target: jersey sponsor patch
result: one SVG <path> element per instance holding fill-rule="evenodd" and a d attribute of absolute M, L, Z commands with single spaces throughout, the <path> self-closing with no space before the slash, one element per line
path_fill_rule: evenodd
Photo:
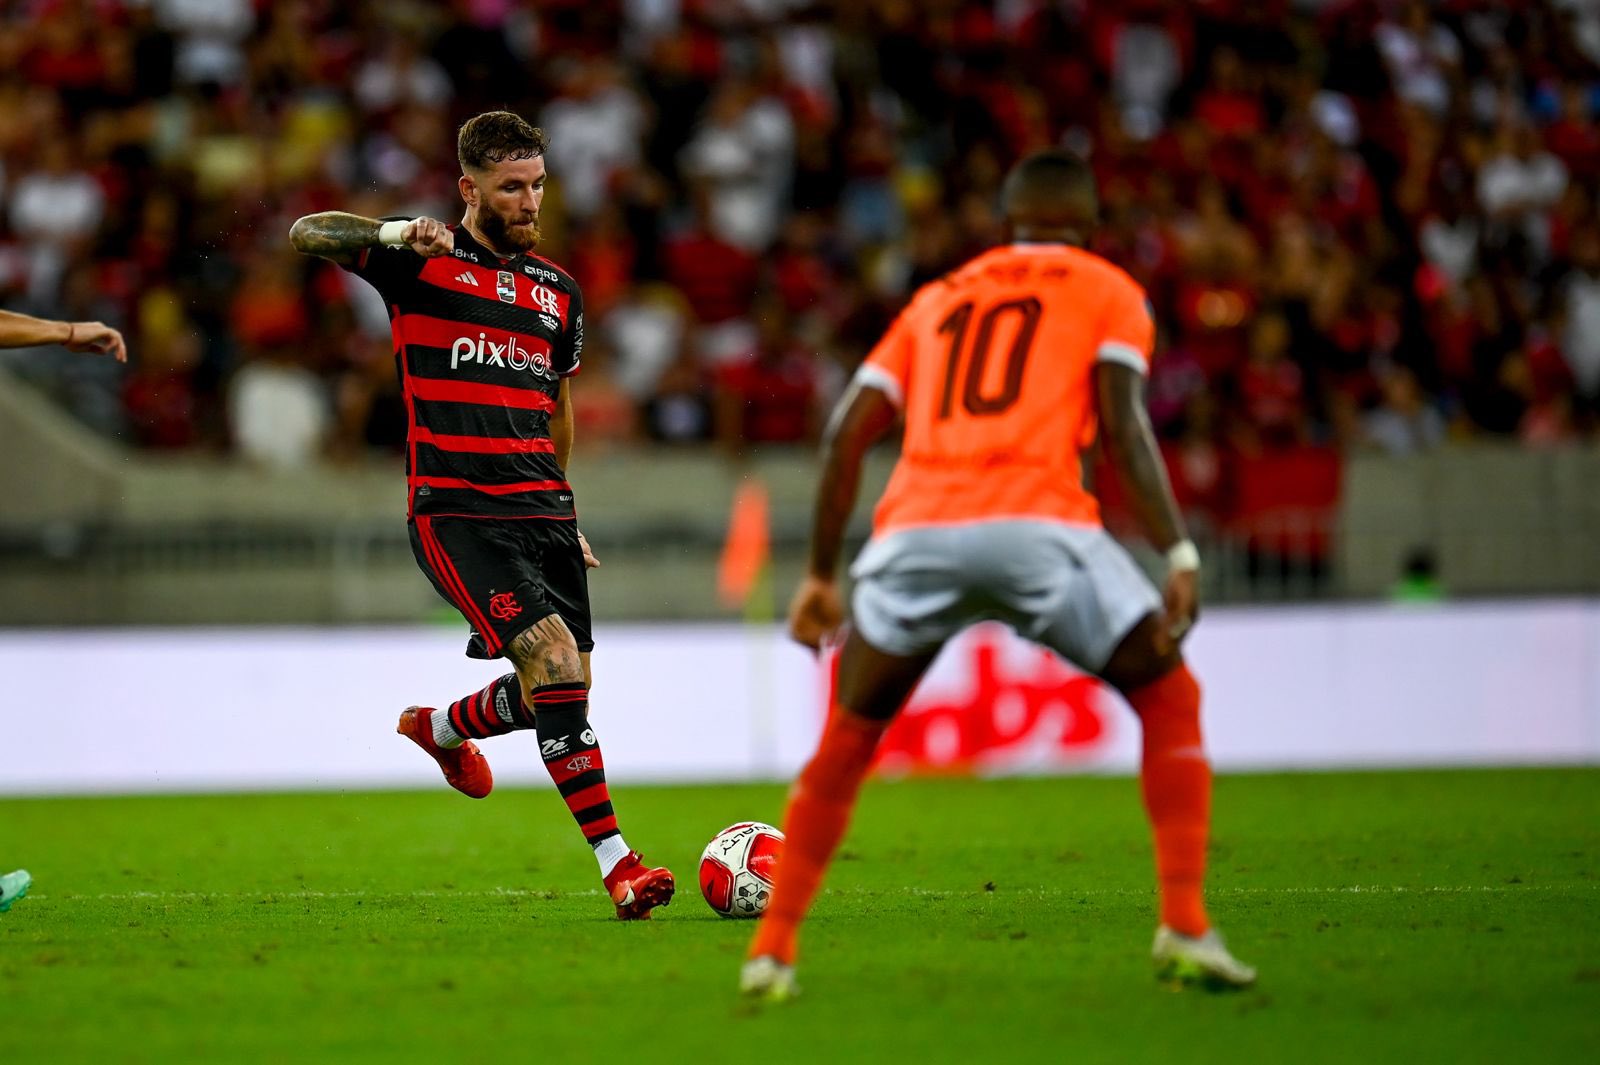
<path fill-rule="evenodd" d="M 505 367 L 517 371 L 529 371 L 539 377 L 552 381 L 557 377 L 552 368 L 548 352 L 523 348 L 517 336 L 508 334 L 498 339 L 491 338 L 487 333 L 479 332 L 476 338 L 463 336 L 454 339 L 451 345 L 451 370 L 457 369 L 465 362 L 484 366 Z"/>
<path fill-rule="evenodd" d="M 497 296 L 502 302 L 514 303 L 516 299 L 515 275 L 508 271 L 498 271 L 497 276 Z"/>

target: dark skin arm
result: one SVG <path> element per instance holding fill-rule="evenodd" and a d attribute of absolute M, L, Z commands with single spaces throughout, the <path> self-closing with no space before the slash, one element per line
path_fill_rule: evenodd
<path fill-rule="evenodd" d="M 878 389 L 857 384 L 840 400 L 825 437 L 823 471 L 817 492 L 807 574 L 792 600 L 789 617 L 791 634 L 798 642 L 815 649 L 838 629 L 843 619 L 843 608 L 837 585 L 837 568 L 845 531 L 858 494 L 862 462 L 869 447 L 896 425 L 897 412 L 887 395 Z"/>
<path fill-rule="evenodd" d="M 1155 547 L 1164 552 L 1187 537 L 1184 521 L 1175 500 L 1145 407 L 1145 378 L 1129 366 L 1103 360 L 1094 371 L 1102 444 L 1125 488 L 1137 522 Z M 1167 630 L 1176 636 L 1187 630 L 1198 614 L 1197 573 L 1177 571 L 1169 574 L 1165 595 Z"/>

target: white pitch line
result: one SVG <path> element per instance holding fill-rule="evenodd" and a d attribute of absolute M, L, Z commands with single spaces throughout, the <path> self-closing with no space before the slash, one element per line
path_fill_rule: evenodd
<path fill-rule="evenodd" d="M 382 892 L 354 891 L 172 892 L 143 891 L 100 893 L 93 895 L 64 894 L 57 896 L 34 893 L 29 898 L 36 901 L 96 899 L 110 901 L 192 901 L 212 899 L 253 899 L 263 902 L 292 902 L 298 900 L 368 899 L 381 900 L 489 898 L 498 897 L 553 899 L 592 897 L 602 894 L 598 890 L 576 891 L 553 891 L 530 889 L 496 888 L 487 890 Z M 1209 896 L 1388 894 L 1467 894 L 1600 892 L 1600 882 L 1556 885 L 1522 884 L 1440 886 L 1368 885 L 1295 887 L 1225 887 L 1208 889 Z M 1093 897 L 1145 897 L 1153 893 L 1155 889 L 1075 889 L 1007 888 L 998 893 L 1070 898 Z M 992 892 L 968 889 L 948 890 L 906 887 L 900 893 L 934 898 L 957 897 L 982 897 Z M 885 892 L 862 889 L 826 889 L 826 895 L 869 896 Z"/>

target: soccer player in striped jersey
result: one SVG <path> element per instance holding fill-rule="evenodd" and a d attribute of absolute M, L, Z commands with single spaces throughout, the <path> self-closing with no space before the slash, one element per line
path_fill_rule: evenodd
<path fill-rule="evenodd" d="M 370 283 L 387 301 L 408 422 L 407 463 L 409 531 L 417 561 L 441 595 L 459 609 L 471 626 L 467 654 L 478 659 L 508 658 L 515 670 L 445 708 L 408 707 L 397 728 L 437 761 L 450 785 L 473 798 L 485 797 L 493 786 L 488 764 L 473 741 L 524 729 L 536 732 L 545 765 L 594 853 L 619 919 L 640 919 L 671 900 L 675 883 L 669 869 L 648 867 L 624 841 L 609 797 L 601 749 L 587 718 L 592 640 L 586 569 L 598 565 L 577 528 L 573 494 L 565 474 L 574 440 L 569 378 L 580 370 L 584 311 L 578 285 L 565 270 L 535 253 L 546 173 L 544 134 L 516 114 L 482 113 L 461 126 L 458 139 L 464 217 L 454 226 L 430 218 L 375 220 L 335 211 L 299 218 L 289 235 L 297 251 L 331 260 Z"/>
<path fill-rule="evenodd" d="M 853 567 L 852 623 L 839 654 L 834 701 L 817 751 L 797 779 L 783 822 L 787 840 L 769 907 L 750 947 L 740 986 L 748 994 L 776 1000 L 791 996 L 798 930 L 842 835 L 880 738 L 944 643 L 968 623 L 997 617 L 1120 690 L 1140 717 L 1143 731 L 1141 785 L 1155 845 L 1161 911 L 1153 951 L 1159 977 L 1235 988 L 1255 981 L 1255 971 L 1233 958 L 1209 923 L 1202 892 L 1212 782 L 1200 732 L 1200 691 L 1181 654 L 1180 641 L 1197 616 L 1198 551 L 1187 537 L 1144 411 L 1143 390 L 1155 331 L 1143 290 L 1126 273 L 1084 249 L 1099 214 L 1094 178 L 1088 164 L 1065 152 L 1041 152 L 1022 161 L 1006 178 L 1001 197 L 1012 244 L 991 250 L 919 290 L 864 363 L 834 417 L 817 501 L 809 571 L 790 607 L 791 633 L 813 649 L 840 629 L 844 615 L 835 570 L 866 447 L 904 419 L 903 452 L 875 513 L 874 534 Z M 1082 483 L 1079 454 L 1102 438 L 1149 537 L 1168 557 L 1167 585 L 1161 595 L 1101 525 L 1098 502 Z"/>

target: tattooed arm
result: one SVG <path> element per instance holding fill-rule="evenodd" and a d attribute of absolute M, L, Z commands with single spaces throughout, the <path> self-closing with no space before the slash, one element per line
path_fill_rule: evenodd
<path fill-rule="evenodd" d="M 420 256 L 428 258 L 449 254 L 454 248 L 453 235 L 443 223 L 429 218 L 420 218 L 404 223 L 388 223 L 343 212 L 323 212 L 302 217 L 295 222 L 290 231 L 290 243 L 299 253 L 321 257 L 346 266 L 353 265 L 364 250 L 394 238 L 384 233 L 384 226 L 392 224 L 400 228 L 396 245 L 409 247 Z"/>
<path fill-rule="evenodd" d="M 343 264 L 351 264 L 362 251 L 377 244 L 381 222 L 348 213 L 331 211 L 300 217 L 290 229 L 290 243 L 298 253 L 322 257 Z"/>

